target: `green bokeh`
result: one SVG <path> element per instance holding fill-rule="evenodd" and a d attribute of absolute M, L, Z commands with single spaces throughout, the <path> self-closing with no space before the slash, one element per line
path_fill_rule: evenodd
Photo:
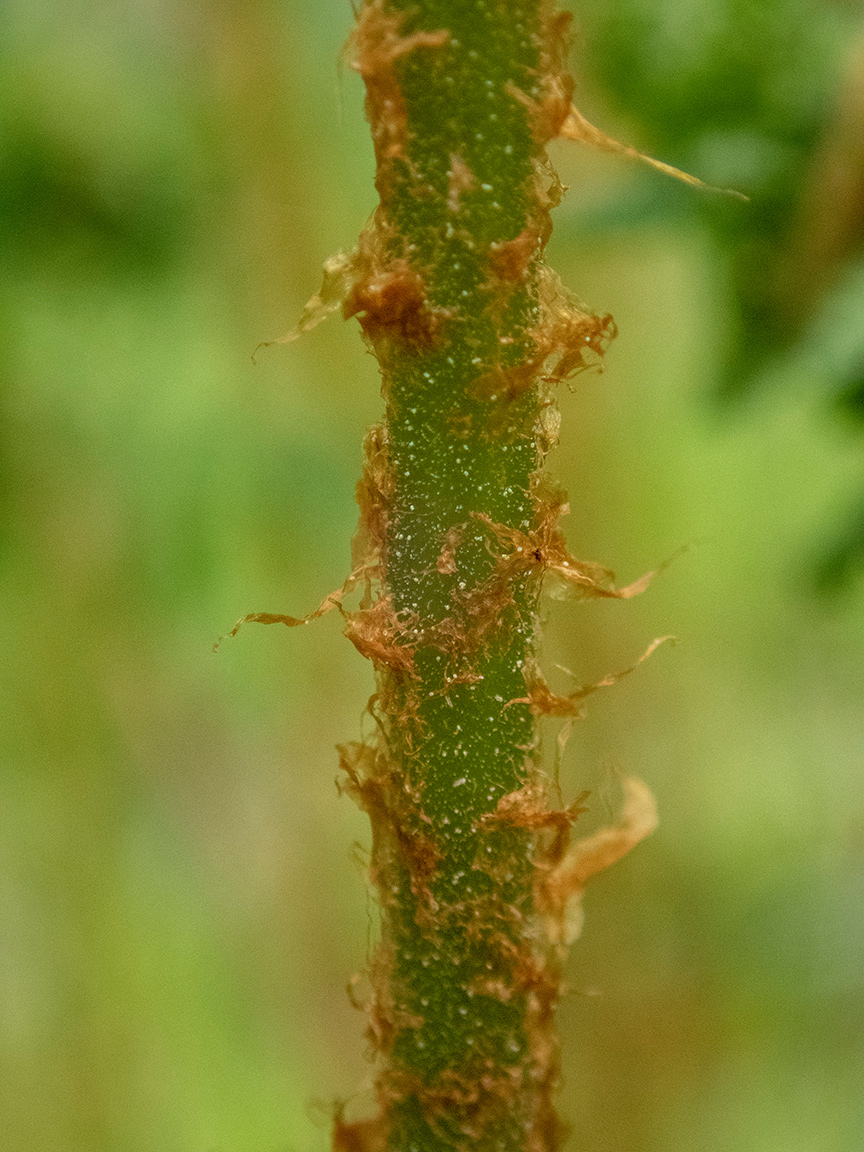
<path fill-rule="evenodd" d="M 213 654 L 211 642 L 247 611 L 305 612 L 344 579 L 364 427 L 380 413 L 376 370 L 351 327 L 332 321 L 296 345 L 251 351 L 289 329 L 329 253 L 350 244 L 375 203 L 360 81 L 338 56 L 352 17 L 342 0 L 7 1 L 0 12 L 0 370 L 0 577 L 3 609 L 0 828 L 0 1143 L 11 1152 L 284 1152 L 327 1148 L 327 1113 L 338 1096 L 368 1108 L 361 1016 L 349 1007 L 343 984 L 363 963 L 370 936 L 368 898 L 350 845 L 367 837 L 362 816 L 334 792 L 335 742 L 357 736 L 370 673 L 331 617 L 303 630 L 248 628 Z M 665 159 L 751 194 L 753 208 L 686 190 L 610 157 L 556 144 L 554 157 L 570 187 L 550 253 L 567 284 L 622 329 L 602 376 L 584 376 L 562 399 L 565 423 L 554 467 L 572 493 L 568 537 L 575 554 L 615 565 L 624 579 L 691 545 L 646 595 L 630 604 L 550 605 L 546 665 L 564 664 L 582 682 L 630 664 L 654 636 L 674 632 L 682 641 L 593 705 L 571 740 L 560 772 L 567 799 L 588 786 L 595 823 L 616 810 L 616 772 L 640 774 L 656 792 L 663 822 L 656 836 L 588 892 L 586 933 L 570 960 L 561 1109 L 574 1126 L 573 1152 L 858 1152 L 864 1131 L 864 784 L 861 721 L 864 592 L 853 584 L 835 601 L 813 597 L 811 571 L 864 486 L 862 443 L 828 403 L 861 357 L 862 271 L 852 251 L 809 325 L 767 339 L 760 384 L 735 412 L 713 402 L 735 363 L 747 366 L 746 323 L 756 270 L 778 257 L 863 15 L 851 5 L 799 1 L 609 4 L 578 9 L 583 31 L 576 54 L 584 111 Z"/>

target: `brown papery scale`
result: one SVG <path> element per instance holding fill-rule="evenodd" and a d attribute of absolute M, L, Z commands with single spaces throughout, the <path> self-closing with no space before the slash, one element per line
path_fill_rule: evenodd
<path fill-rule="evenodd" d="M 537 603 L 544 582 L 575 599 L 625 599 L 644 590 L 649 576 L 620 589 L 609 570 L 571 556 L 558 524 L 568 505 L 541 473 L 557 429 L 554 385 L 600 362 L 615 326 L 578 303 L 542 261 L 561 187 L 544 152 L 550 139 L 577 126 L 565 62 L 569 16 L 540 0 L 364 0 L 348 50 L 363 80 L 377 166 L 378 206 L 354 253 L 328 260 L 323 286 L 304 311 L 296 336 L 339 307 L 358 321 L 381 370 L 385 419 L 367 435 L 352 572 L 345 584 L 306 618 L 260 614 L 247 619 L 298 626 L 334 609 L 344 615 L 346 635 L 375 668 L 374 739 L 340 748 L 342 787 L 370 817 L 373 839 L 370 870 L 380 909 L 380 940 L 370 964 L 369 1040 L 376 1066 L 377 1116 L 354 1122 L 337 1112 L 333 1145 L 340 1152 L 553 1152 L 564 1135 L 551 1100 L 558 1080 L 558 1049 L 553 1026 L 566 947 L 578 934 L 580 897 L 589 877 L 621 856 L 656 825 L 651 793 L 637 781 L 624 781 L 625 806 L 619 824 L 571 842 L 584 797 L 552 808 L 538 757 L 538 716 L 573 722 L 585 696 L 633 669 L 561 696 L 549 688 L 537 662 Z"/>

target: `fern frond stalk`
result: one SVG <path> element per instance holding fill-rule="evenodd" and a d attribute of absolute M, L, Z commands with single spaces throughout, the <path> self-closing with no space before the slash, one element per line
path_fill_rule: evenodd
<path fill-rule="evenodd" d="M 577 307 L 542 261 L 560 188 L 543 151 L 569 116 L 572 82 L 562 66 L 568 17 L 543 0 L 365 0 L 352 39 L 353 63 L 365 81 L 381 202 L 352 259 L 333 263 L 346 316 L 356 315 L 381 368 L 387 415 L 368 437 L 352 583 L 366 586 L 359 612 L 345 612 L 348 636 L 375 665 L 378 687 L 370 706 L 379 733 L 374 741 L 341 748 L 345 787 L 369 814 L 373 830 L 372 874 L 381 905 L 381 941 L 373 965 L 369 1031 L 378 1063 L 378 1119 L 357 1124 L 336 1120 L 335 1146 L 406 1152 L 552 1152 L 562 1136 L 551 1098 L 558 1073 L 553 1018 L 567 928 L 566 904 L 600 863 L 567 847 L 579 806 L 550 811 L 537 765 L 537 715 L 575 716 L 579 700 L 551 693 L 535 662 L 538 596 L 543 578 L 555 579 L 577 597 L 633 595 L 642 585 L 616 591 L 609 572 L 569 556 L 556 521 L 566 506 L 540 473 L 555 436 L 554 384 L 603 352 L 613 324 Z M 631 812 L 631 828 L 618 830 L 618 854 L 651 823 Z"/>

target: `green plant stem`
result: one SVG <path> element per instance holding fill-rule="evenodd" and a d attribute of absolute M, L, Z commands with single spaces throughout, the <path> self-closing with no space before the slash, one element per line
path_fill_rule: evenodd
<path fill-rule="evenodd" d="M 537 756 L 536 715 L 574 718 L 585 695 L 619 677 L 558 697 L 546 685 L 536 661 L 537 599 L 547 573 L 578 598 L 633 596 L 651 576 L 616 590 L 611 572 L 570 556 L 557 523 L 567 504 L 544 480 L 541 463 L 555 440 L 557 412 L 550 387 L 602 355 L 615 326 L 577 306 L 541 260 L 561 188 L 543 151 L 547 141 L 581 123 L 570 102 L 572 81 L 563 70 L 563 35 L 570 19 L 545 0 L 363 0 L 352 42 L 355 66 L 365 80 L 380 204 L 355 253 L 327 261 L 323 286 L 300 318 L 302 333 L 342 303 L 345 317 L 357 316 L 381 369 L 386 421 L 368 435 L 353 572 L 344 586 L 305 619 L 262 613 L 245 619 L 296 626 L 339 607 L 351 642 L 374 664 L 378 685 L 368 708 L 377 725 L 376 739 L 341 747 L 344 787 L 370 815 L 373 837 L 370 876 L 379 893 L 382 937 L 370 970 L 369 1034 L 377 1064 L 378 1117 L 348 1124 L 340 1111 L 334 1123 L 335 1152 L 555 1152 L 563 1132 L 551 1102 L 559 1065 L 553 1025 L 564 951 L 578 931 L 578 899 L 589 877 L 618 859 L 656 827 L 654 803 L 644 784 L 626 780 L 622 821 L 572 845 L 569 834 L 580 804 L 550 811 Z M 348 610 L 344 597 L 362 583 L 360 610 Z"/>
<path fill-rule="evenodd" d="M 362 242 L 344 312 L 357 315 L 381 366 L 387 420 L 372 439 L 361 497 L 365 538 L 373 538 L 381 594 L 349 619 L 349 636 L 376 664 L 380 686 L 371 706 L 381 733 L 374 747 L 343 749 L 348 786 L 371 816 L 374 835 L 372 870 L 382 909 L 382 943 L 374 966 L 370 1032 L 381 1062 L 377 1085 L 382 1117 L 364 1139 L 397 1152 L 431 1152 L 470 1147 L 481 1152 L 543 1152 L 556 1146 L 560 1130 L 549 1098 L 557 1069 L 551 1023 L 558 978 L 537 940 L 535 897 L 539 829 L 548 826 L 535 763 L 535 721 L 525 678 L 534 661 L 537 596 L 545 562 L 539 546 L 550 517 L 538 490 L 538 473 L 549 438 L 542 419 L 550 404 L 540 371 L 550 352 L 562 357 L 569 348 L 544 337 L 542 252 L 556 187 L 542 149 L 569 107 L 569 81 L 556 68 L 561 23 L 542 0 L 368 0 L 361 10 L 354 45 L 376 149 L 379 209 Z M 591 342 L 597 334 L 593 317 L 586 319 L 577 340 Z M 350 1127 L 339 1122 L 335 1142 L 348 1148 Z"/>

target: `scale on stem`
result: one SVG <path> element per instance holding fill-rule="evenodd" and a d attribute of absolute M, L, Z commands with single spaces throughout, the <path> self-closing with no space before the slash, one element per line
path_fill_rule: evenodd
<path fill-rule="evenodd" d="M 537 603 L 545 582 L 575 599 L 631 597 L 644 590 L 651 575 L 619 589 L 610 571 L 570 556 L 558 524 L 568 506 L 541 471 L 558 429 L 553 387 L 564 378 L 599 364 L 615 326 L 578 303 L 542 261 L 561 187 L 544 150 L 557 135 L 613 145 L 575 111 L 565 61 L 569 16 L 542 0 L 364 0 L 349 47 L 363 81 L 377 164 L 378 206 L 354 253 L 329 260 L 321 292 L 310 302 L 292 339 L 338 308 L 357 319 L 381 369 L 385 418 L 367 437 L 351 577 L 307 618 L 257 613 L 246 620 L 299 626 L 334 608 L 343 614 L 349 639 L 374 665 L 378 685 L 368 707 L 377 725 L 374 740 L 340 747 L 341 785 L 366 812 L 372 824 L 371 876 L 380 906 L 380 940 L 372 962 L 368 1033 L 376 1063 L 377 1118 L 353 1123 L 337 1114 L 333 1143 L 342 1152 L 552 1152 L 564 1134 L 551 1102 L 559 1071 L 553 1021 L 566 946 L 578 935 L 580 897 L 589 877 L 622 856 L 657 825 L 653 799 L 643 783 L 624 780 L 624 809 L 617 825 L 571 842 L 582 799 L 556 810 L 550 807 L 538 755 L 537 717 L 546 713 L 572 723 L 586 694 L 618 677 L 561 697 L 551 692 L 537 664 Z M 360 588 L 359 608 L 346 608 L 345 597 Z"/>

